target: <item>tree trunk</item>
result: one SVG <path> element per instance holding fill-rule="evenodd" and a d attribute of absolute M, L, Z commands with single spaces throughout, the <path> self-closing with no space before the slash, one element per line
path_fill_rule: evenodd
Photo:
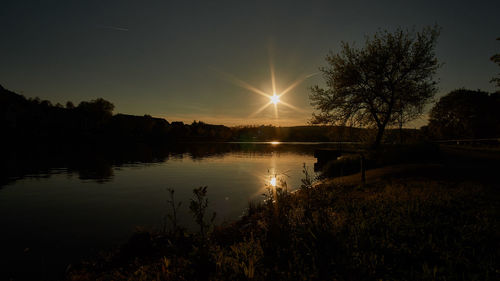
<path fill-rule="evenodd" d="M 382 127 L 378 127 L 378 129 L 375 141 L 373 145 L 373 148 L 378 148 L 380 146 L 382 138 L 384 132 L 385 126 L 380 126 Z"/>

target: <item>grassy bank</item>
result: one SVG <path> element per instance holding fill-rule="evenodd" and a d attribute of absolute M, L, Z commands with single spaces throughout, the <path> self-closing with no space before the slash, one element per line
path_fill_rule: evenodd
<path fill-rule="evenodd" d="M 500 277 L 498 237 L 499 197 L 498 186 L 492 172 L 484 171 L 493 167 L 488 162 L 486 166 L 471 165 L 466 158 L 461 162 L 450 156 L 446 156 L 450 161 L 421 165 L 417 164 L 393 166 L 367 171 L 367 184 L 360 186 L 355 177 L 324 181 L 316 185 L 306 173 L 301 189 L 291 195 L 284 186 L 269 190 L 265 203 L 250 205 L 247 215 L 232 224 L 213 227 L 209 214 L 204 214 L 204 198 L 199 189 L 191 206 L 195 219 L 200 226 L 199 233 L 189 233 L 179 226 L 173 213 L 177 205 L 172 203 L 170 230 L 162 233 L 139 232 L 125 245 L 113 253 L 105 253 L 100 257 L 73 267 L 68 272 L 68 280 L 336 280 L 496 280 Z M 483 172 L 491 177 L 478 177 Z"/>

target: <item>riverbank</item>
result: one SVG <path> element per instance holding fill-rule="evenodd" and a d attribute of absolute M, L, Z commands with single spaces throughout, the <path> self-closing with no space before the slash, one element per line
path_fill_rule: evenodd
<path fill-rule="evenodd" d="M 270 189 L 266 203 L 250 205 L 247 215 L 233 223 L 216 227 L 210 226 L 208 213 L 200 224 L 206 227 L 198 233 L 189 233 L 173 223 L 169 231 L 162 233 L 139 232 L 124 246 L 112 253 L 106 253 L 94 260 L 73 266 L 68 273 L 68 280 L 237 280 L 241 279 L 270 280 L 304 279 L 313 280 L 497 280 L 499 276 L 498 245 L 500 196 L 496 176 L 497 162 L 446 152 L 437 163 L 396 165 L 367 171 L 365 184 L 361 186 L 356 175 L 316 183 L 306 174 L 301 189 L 292 195 L 285 188 Z"/>

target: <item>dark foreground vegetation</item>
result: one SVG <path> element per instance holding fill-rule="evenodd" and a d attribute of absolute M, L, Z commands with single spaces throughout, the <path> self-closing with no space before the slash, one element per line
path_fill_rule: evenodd
<path fill-rule="evenodd" d="M 298 192 L 290 193 L 284 181 L 275 188 L 269 187 L 264 203 L 251 203 L 245 216 L 232 224 L 212 226 L 212 214 L 206 214 L 206 187 L 195 189 L 193 199 L 189 206 L 200 229 L 194 233 L 186 231 L 176 219 L 176 212 L 181 206 L 175 200 L 173 190 L 167 199 L 169 228 L 158 232 L 137 232 L 126 245 L 113 252 L 103 253 L 100 257 L 71 267 L 66 278 L 70 280 L 499 280 L 498 242 L 500 201 L 496 176 L 499 155 L 490 151 L 487 158 L 481 150 L 450 147 L 442 147 L 437 151 L 439 156 L 427 163 L 402 164 L 368 171 L 366 184 L 360 184 L 358 175 L 316 182 L 305 168 L 303 183 Z"/>

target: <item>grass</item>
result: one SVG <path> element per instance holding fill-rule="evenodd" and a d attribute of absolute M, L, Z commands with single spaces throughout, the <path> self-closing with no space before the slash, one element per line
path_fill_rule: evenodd
<path fill-rule="evenodd" d="M 500 270 L 498 259 L 499 207 L 498 185 L 489 181 L 467 180 L 467 175 L 455 176 L 453 168 L 447 168 L 445 164 L 419 166 L 414 164 L 368 171 L 366 184 L 360 187 L 355 180 L 314 182 L 307 172 L 300 190 L 292 194 L 285 188 L 270 189 L 265 202 L 249 204 L 248 214 L 241 219 L 228 225 L 218 226 L 209 225 L 200 211 L 205 204 L 199 188 L 194 201 L 203 205 L 192 207 L 194 218 L 202 224 L 198 233 L 189 233 L 178 227 L 162 233 L 139 232 L 120 249 L 74 267 L 68 274 L 68 280 L 499 280 Z"/>

